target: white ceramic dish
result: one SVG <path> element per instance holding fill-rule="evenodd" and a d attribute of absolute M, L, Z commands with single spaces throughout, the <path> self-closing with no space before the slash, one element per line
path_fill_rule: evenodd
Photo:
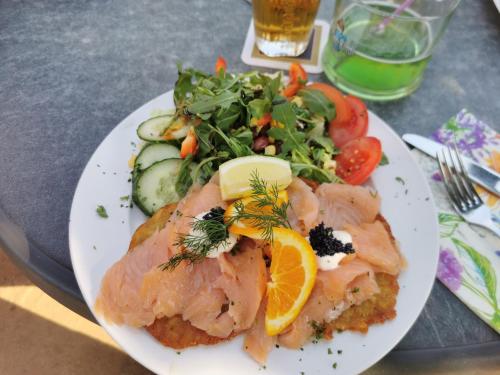
<path fill-rule="evenodd" d="M 379 192 L 382 198 L 381 212 L 389 222 L 409 265 L 399 278 L 400 290 L 397 302 L 397 317 L 392 321 L 370 327 L 367 335 L 348 332 L 336 334 L 333 341 L 305 345 L 303 352 L 281 348 L 272 350 L 265 370 L 265 374 L 300 374 L 301 370 L 308 374 L 332 374 L 332 363 L 337 363 L 336 374 L 352 374 L 361 372 L 376 363 L 398 343 L 417 319 L 431 291 L 437 267 L 438 255 L 438 231 L 436 211 L 428 184 L 408 150 L 395 132 L 377 116 L 369 113 L 370 134 L 379 138 L 390 163 L 376 170 L 370 182 Z M 125 208 L 120 198 L 131 194 L 130 173 L 127 162 L 135 149 L 137 125 L 156 110 L 173 108 L 172 90 L 143 105 L 116 126 L 95 151 L 82 174 L 73 199 L 69 227 L 70 250 L 73 268 L 80 288 L 87 304 L 92 309 L 105 271 L 125 253 L 133 232 L 146 218 L 137 208 Z M 261 374 L 264 370 L 242 350 L 242 336 L 220 345 L 189 348 L 180 353 L 161 345 L 144 330 L 108 324 L 97 315 L 97 320 L 127 353 L 150 370 L 162 374 L 202 374 L 227 375 Z M 103 204 L 110 217 L 104 220 L 96 214 L 96 206 Z M 333 354 L 328 355 L 328 348 L 332 348 Z"/>

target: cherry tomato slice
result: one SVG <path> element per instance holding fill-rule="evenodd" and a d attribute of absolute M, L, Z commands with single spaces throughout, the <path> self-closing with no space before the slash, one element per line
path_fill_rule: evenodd
<path fill-rule="evenodd" d="M 291 84 L 295 83 L 304 84 L 307 82 L 308 76 L 306 72 L 302 66 L 300 64 L 296 63 L 292 63 L 290 66 L 289 71 L 289 83 Z"/>
<path fill-rule="evenodd" d="M 331 122 L 328 129 L 330 137 L 337 147 L 341 147 L 350 141 L 354 139 L 362 137 L 366 135 L 368 130 L 368 114 L 366 106 L 359 98 L 352 96 L 346 96 L 345 99 L 350 108 L 351 116 L 349 120 L 344 122 Z"/>
<path fill-rule="evenodd" d="M 215 74 L 216 72 L 217 76 L 222 68 L 224 74 L 227 69 L 227 64 L 225 60 L 222 56 L 218 56 L 215 66 Z"/>
<path fill-rule="evenodd" d="M 354 185 L 360 185 L 366 181 L 379 164 L 382 157 L 382 149 L 380 141 L 374 137 L 363 137 L 352 140 L 343 146 L 340 150 L 341 153 L 335 159 L 337 163 L 336 174 L 347 183 Z"/>
<path fill-rule="evenodd" d="M 350 119 L 351 115 L 350 107 L 346 100 L 341 92 L 332 86 L 324 83 L 319 82 L 315 82 L 307 86 L 307 88 L 316 89 L 320 91 L 329 99 L 334 103 L 336 110 L 336 117 L 330 121 L 330 124 L 342 123 Z"/>

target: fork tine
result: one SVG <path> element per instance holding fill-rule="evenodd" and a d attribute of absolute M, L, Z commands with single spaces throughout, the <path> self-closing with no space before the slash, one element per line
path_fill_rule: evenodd
<path fill-rule="evenodd" d="M 473 205 L 473 201 L 470 200 L 467 195 L 464 195 L 459 183 L 459 177 L 457 176 L 457 172 L 454 166 L 454 162 L 449 148 L 445 148 L 443 152 L 444 165 L 449 175 L 449 179 L 450 185 L 454 192 L 457 198 L 460 202 L 460 206 L 466 209 Z"/>
<path fill-rule="evenodd" d="M 457 150 L 447 147 L 448 155 L 450 159 L 450 163 L 452 170 L 452 175 L 455 182 L 458 190 L 463 201 L 469 206 L 471 206 L 475 204 L 474 196 L 468 190 L 465 185 L 463 174 L 463 170 L 457 161 L 459 156 Z"/>
<path fill-rule="evenodd" d="M 446 162 L 444 151 L 440 155 L 439 151 L 436 155 L 438 161 L 438 165 L 443 179 L 444 184 L 452 203 L 456 210 L 460 212 L 463 212 L 465 208 L 453 189 L 452 186 L 450 176 L 450 171 Z"/>
<path fill-rule="evenodd" d="M 457 156 L 460 167 L 465 185 L 470 195 L 471 193 L 473 197 L 473 201 L 477 204 L 478 203 L 483 203 L 482 199 L 481 198 L 476 191 L 464 166 L 462 158 L 458 150 L 458 148 L 455 142 L 453 142 L 454 149 Z"/>

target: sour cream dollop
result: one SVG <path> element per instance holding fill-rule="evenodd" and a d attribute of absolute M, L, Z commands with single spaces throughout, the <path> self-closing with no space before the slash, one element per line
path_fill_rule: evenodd
<path fill-rule="evenodd" d="M 238 237 L 230 232 L 226 240 L 220 242 L 218 246 L 211 249 L 207 256 L 209 258 L 216 258 L 223 253 L 231 251 L 238 241 Z M 195 220 L 203 220 L 203 217 L 210 211 L 206 211 L 199 214 L 195 216 Z M 204 235 L 200 231 L 196 231 L 191 229 L 189 234 L 195 236 Z"/>
<path fill-rule="evenodd" d="M 347 254 L 342 252 L 338 252 L 333 255 L 328 255 L 320 256 L 316 255 L 316 262 L 319 270 L 325 271 L 332 270 L 338 267 L 340 262 Z M 344 245 L 348 245 L 346 244 L 352 243 L 352 236 L 346 231 L 337 230 L 339 231 L 333 231 L 333 237 L 340 241 Z M 309 237 L 305 238 L 309 241 Z"/>

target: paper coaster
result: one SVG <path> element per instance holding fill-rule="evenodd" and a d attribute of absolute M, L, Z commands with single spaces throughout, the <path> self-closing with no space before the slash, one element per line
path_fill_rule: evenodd
<path fill-rule="evenodd" d="M 328 39 L 329 25 L 326 21 L 320 20 L 315 20 L 310 42 L 305 52 L 296 57 L 269 57 L 260 52 L 255 43 L 255 33 L 253 19 L 252 19 L 248 30 L 241 56 L 242 61 L 247 65 L 264 67 L 283 70 L 287 70 L 292 62 L 300 63 L 308 73 L 318 74 L 323 72 L 321 61 L 321 54 Z"/>

